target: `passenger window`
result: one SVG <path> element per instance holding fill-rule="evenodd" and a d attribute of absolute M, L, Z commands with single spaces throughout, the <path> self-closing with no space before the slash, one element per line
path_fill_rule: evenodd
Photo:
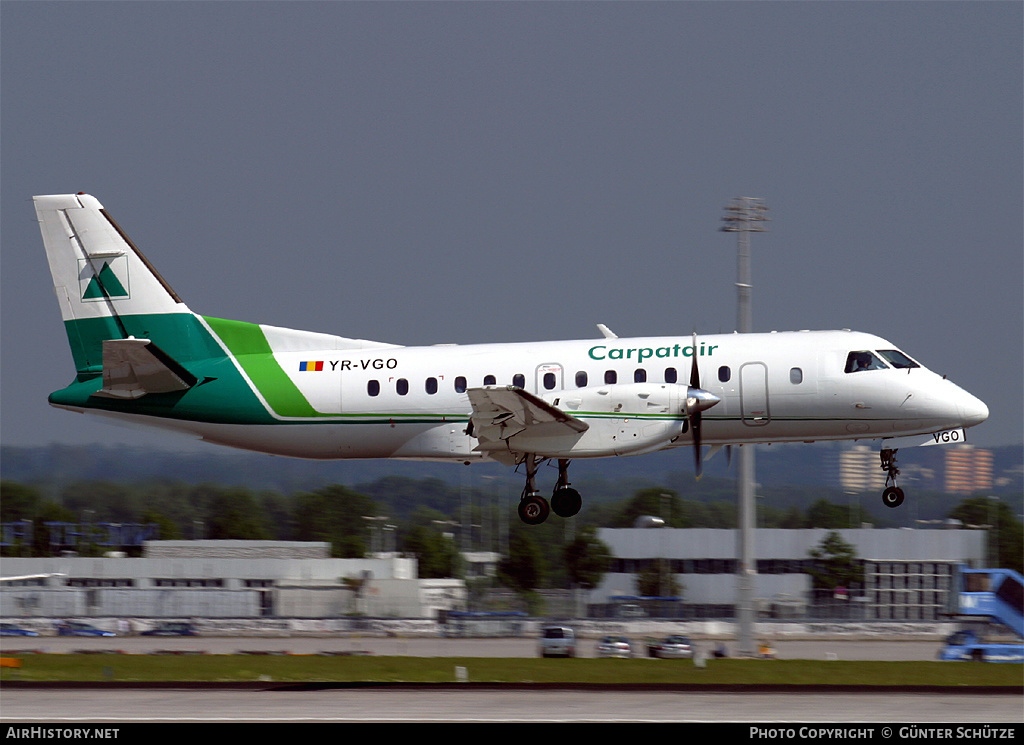
<path fill-rule="evenodd" d="M 604 380 L 605 384 L 615 384 L 617 381 L 617 375 L 616 371 L 612 370 L 607 370 L 604 375 Z"/>
<path fill-rule="evenodd" d="M 646 369 L 639 368 L 634 371 L 634 383 L 645 383 L 647 380 Z"/>
<path fill-rule="evenodd" d="M 802 383 L 803 377 L 802 369 L 798 367 L 795 367 L 790 369 L 790 382 L 795 385 Z"/>
<path fill-rule="evenodd" d="M 676 368 L 670 367 L 665 370 L 665 382 L 668 383 L 673 384 L 677 383 L 678 379 L 678 374 Z"/>
<path fill-rule="evenodd" d="M 496 385 L 496 377 L 493 375 L 486 375 L 483 380 L 483 386 L 492 386 Z"/>
<path fill-rule="evenodd" d="M 718 377 L 719 381 L 724 383 L 729 381 L 731 378 L 731 369 L 727 366 L 721 366 L 718 371 Z"/>
<path fill-rule="evenodd" d="M 403 396 L 408 394 L 409 388 L 409 384 L 407 379 L 401 378 L 396 381 L 396 390 L 399 395 Z"/>
<path fill-rule="evenodd" d="M 846 364 L 845 373 L 851 373 L 869 370 L 873 370 L 886 369 L 886 365 L 876 356 L 871 351 L 855 351 L 849 353 Z"/>
<path fill-rule="evenodd" d="M 575 376 L 575 383 L 577 387 L 582 388 L 587 386 L 588 380 L 588 376 L 587 372 L 583 371 L 578 371 Z"/>
<path fill-rule="evenodd" d="M 437 378 L 431 377 L 426 379 L 425 389 L 426 393 L 432 395 L 437 393 L 438 387 L 438 383 Z"/>
<path fill-rule="evenodd" d="M 556 376 L 553 372 L 549 372 L 544 374 L 543 379 L 543 385 L 546 390 L 551 390 L 555 388 L 556 384 Z"/>
<path fill-rule="evenodd" d="M 466 378 L 462 376 L 459 376 L 455 378 L 454 385 L 456 393 L 464 393 L 467 389 L 467 385 Z"/>
<path fill-rule="evenodd" d="M 375 380 L 369 380 L 367 384 L 367 392 L 369 396 L 374 397 L 378 396 L 380 392 L 380 385 L 379 381 Z"/>
<path fill-rule="evenodd" d="M 512 385 L 521 388 L 525 388 L 525 376 L 522 374 L 514 374 L 512 381 Z"/>

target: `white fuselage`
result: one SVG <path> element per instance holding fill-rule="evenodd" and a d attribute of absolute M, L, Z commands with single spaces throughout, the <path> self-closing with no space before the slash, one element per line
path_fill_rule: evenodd
<path fill-rule="evenodd" d="M 690 380 L 694 346 L 686 336 L 419 347 L 385 346 L 355 350 L 274 348 L 274 358 L 316 412 L 316 417 L 274 416 L 278 423 L 262 425 L 221 423 L 145 417 L 151 423 L 187 432 L 217 443 L 264 452 L 308 458 L 388 458 L 480 460 L 490 456 L 466 430 L 471 411 L 467 389 L 484 386 L 518 386 L 589 424 L 591 430 L 570 442 L 563 438 L 536 455 L 570 458 L 633 454 L 692 444 L 684 416 L 677 409 L 652 417 L 628 402 L 647 399 L 646 390 L 684 388 Z M 984 420 L 989 412 L 981 401 L 944 378 L 918 365 L 903 369 L 889 365 L 853 372 L 844 371 L 852 352 L 897 349 L 879 337 L 847 330 L 701 336 L 696 341 L 696 357 L 701 387 L 721 400 L 703 414 L 703 445 L 889 438 L 971 426 Z M 598 411 L 590 402 L 607 400 L 623 393 L 621 402 Z"/>

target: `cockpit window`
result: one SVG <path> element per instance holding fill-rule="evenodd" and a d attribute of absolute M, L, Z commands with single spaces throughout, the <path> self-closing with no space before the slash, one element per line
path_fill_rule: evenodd
<path fill-rule="evenodd" d="M 872 352 L 868 351 L 855 351 L 849 353 L 846 364 L 845 372 L 850 373 L 868 370 L 886 369 L 886 365 Z"/>
<path fill-rule="evenodd" d="M 920 367 L 920 365 L 898 350 L 878 350 L 878 353 L 890 364 L 897 369 L 907 369 Z"/>

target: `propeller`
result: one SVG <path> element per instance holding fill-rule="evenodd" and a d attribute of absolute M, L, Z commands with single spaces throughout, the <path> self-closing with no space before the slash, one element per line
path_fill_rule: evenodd
<path fill-rule="evenodd" d="M 702 431 L 702 417 L 701 412 L 715 405 L 720 401 L 718 397 L 701 388 L 699 370 L 697 360 L 698 354 L 697 335 L 694 331 L 692 350 L 693 350 L 690 380 L 685 404 L 687 416 L 692 434 L 694 446 L 695 472 L 698 479 L 702 476 L 702 443 L 701 439 Z"/>

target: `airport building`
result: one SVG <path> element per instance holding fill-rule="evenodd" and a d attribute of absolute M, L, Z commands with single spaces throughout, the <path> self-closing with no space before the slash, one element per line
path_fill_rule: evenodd
<path fill-rule="evenodd" d="M 241 619 L 341 619 L 357 617 L 408 619 L 441 619 L 454 612 L 469 611 L 466 583 L 461 579 L 419 579 L 416 560 L 389 553 L 365 559 L 331 559 L 327 542 L 211 541 L 147 541 L 144 558 L 102 557 L 3 558 L 0 615 L 3 619 L 99 617 Z M 864 577 L 860 586 L 813 590 L 810 572 L 814 562 L 809 553 L 832 531 L 760 529 L 756 533 L 757 575 L 754 580 L 760 619 L 828 618 L 857 620 L 936 621 L 946 612 L 958 566 L 983 567 L 986 554 L 986 531 L 945 529 L 867 529 L 835 531 L 853 547 Z M 599 538 L 610 547 L 614 562 L 599 587 L 586 595 L 587 614 L 595 617 L 647 615 L 674 618 L 726 619 L 735 616 L 737 536 L 736 530 L 640 528 L 600 530 Z M 658 562 L 668 567 L 679 590 L 673 597 L 638 597 L 637 576 Z M 495 557 L 488 554 L 474 563 L 484 575 Z"/>
<path fill-rule="evenodd" d="M 805 618 L 813 611 L 834 617 L 862 620 L 938 620 L 947 609 L 957 566 L 982 567 L 986 560 L 986 531 L 950 529 L 853 529 L 836 531 L 845 543 L 852 545 L 863 572 L 863 586 L 814 591 L 810 571 L 814 562 L 810 553 L 831 531 L 824 529 L 791 530 L 758 528 L 755 535 L 756 576 L 754 584 L 760 618 Z M 600 615 L 615 615 L 643 613 L 689 618 L 718 618 L 734 616 L 737 588 L 738 530 L 636 528 L 632 529 L 601 529 L 598 537 L 609 546 L 614 557 L 611 571 L 588 597 L 588 604 Z M 665 562 L 681 590 L 673 600 L 641 599 L 636 582 L 637 575 L 659 562 Z"/>
<path fill-rule="evenodd" d="M 101 557 L 3 558 L 3 577 L 27 577 L 4 582 L 0 594 L 0 615 L 4 618 L 110 616 L 161 618 L 201 617 L 206 618 L 336 618 L 354 616 L 409 618 L 436 618 L 440 613 L 465 608 L 466 584 L 460 579 L 419 579 L 417 561 L 394 554 L 378 554 L 376 559 L 331 559 L 329 543 L 222 540 L 148 541 L 143 558 Z"/>

